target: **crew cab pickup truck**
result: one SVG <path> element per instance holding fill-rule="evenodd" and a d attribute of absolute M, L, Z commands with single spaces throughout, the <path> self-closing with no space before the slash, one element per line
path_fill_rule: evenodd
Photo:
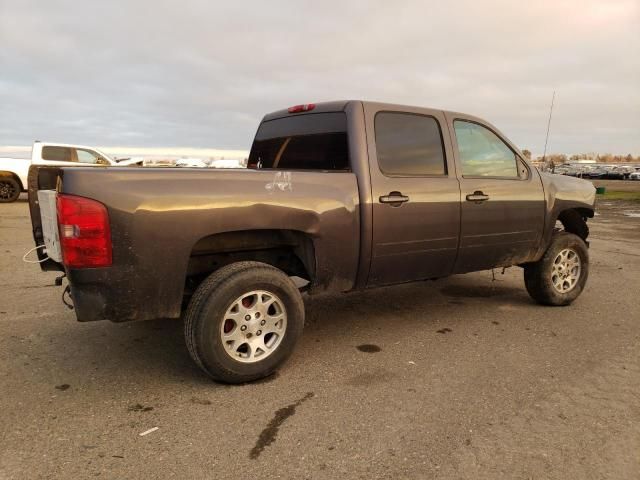
<path fill-rule="evenodd" d="M 289 356 L 301 334 L 305 316 L 301 292 L 345 292 L 500 267 L 522 266 L 526 288 L 534 300 L 544 305 L 568 305 L 581 294 L 588 276 L 587 219 L 594 215 L 595 189 L 590 183 L 574 178 L 539 173 L 498 129 L 478 117 L 440 110 L 358 101 L 299 105 L 266 115 L 258 127 L 246 170 L 168 169 L 33 167 L 29 179 L 29 197 L 34 237 L 42 269 L 65 271 L 78 321 L 109 320 L 119 322 L 160 318 L 183 318 L 187 347 L 195 362 L 215 380 L 234 383 L 250 381 L 271 374 Z"/>
<path fill-rule="evenodd" d="M 45 143 L 37 141 L 33 143 L 31 159 L 5 158 L 0 158 L 0 203 L 8 203 L 16 201 L 21 193 L 27 190 L 27 179 L 29 167 L 33 165 L 50 165 L 59 166 L 72 165 L 97 166 L 128 165 L 141 164 L 142 159 L 129 159 L 121 161 L 112 158 L 92 147 L 54 143 Z"/>

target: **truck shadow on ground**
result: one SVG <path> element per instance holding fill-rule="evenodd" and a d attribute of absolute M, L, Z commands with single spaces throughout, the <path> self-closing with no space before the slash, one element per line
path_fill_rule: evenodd
<path fill-rule="evenodd" d="M 307 327 L 319 324 L 343 323 L 341 318 L 350 313 L 357 313 L 349 318 L 351 322 L 367 324 L 384 323 L 392 318 L 396 321 L 407 323 L 418 320 L 422 322 L 434 322 L 443 316 L 451 313 L 462 306 L 485 309 L 489 312 L 506 303 L 514 305 L 529 306 L 533 304 L 523 285 L 517 285 L 513 282 L 485 280 L 479 281 L 477 274 L 473 276 L 458 276 L 436 281 L 419 282 L 389 287 L 385 287 L 340 295 L 310 297 L 306 298 L 307 318 Z"/>
<path fill-rule="evenodd" d="M 527 308 L 533 305 L 522 284 L 519 288 L 514 281 L 493 282 L 489 279 L 480 281 L 475 278 L 454 277 L 436 282 L 424 282 L 381 288 L 341 295 L 305 297 L 307 319 L 303 339 L 298 348 L 304 350 L 306 342 L 329 342 L 350 350 L 354 341 L 344 336 L 357 331 L 414 328 L 416 323 L 421 328 L 436 332 L 451 332 L 450 328 L 443 329 L 442 320 L 459 316 L 457 310 L 466 308 L 489 315 L 498 308 L 509 305 L 519 308 Z M 72 371 L 78 364 L 91 365 L 92 375 L 122 376 L 131 379 L 148 377 L 164 377 L 166 382 L 216 385 L 192 362 L 185 345 L 183 335 L 183 321 L 165 319 L 142 322 L 115 324 L 104 322 L 90 323 L 72 326 L 66 323 L 57 331 L 56 345 L 83 345 L 72 353 L 68 351 L 58 356 L 57 363 L 67 363 Z M 304 357 L 313 362 L 313 354 L 307 351 Z"/>

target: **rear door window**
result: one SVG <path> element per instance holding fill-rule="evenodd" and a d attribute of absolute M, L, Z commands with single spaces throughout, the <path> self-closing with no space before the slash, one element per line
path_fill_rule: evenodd
<path fill-rule="evenodd" d="M 381 171 L 387 176 L 433 176 L 446 175 L 447 171 L 440 126 L 435 118 L 428 116 L 408 113 L 380 112 L 375 116 L 375 136 L 378 161 Z"/>
<path fill-rule="evenodd" d="M 43 146 L 42 151 L 42 160 L 72 162 L 72 149 L 68 147 L 50 146 Z"/>
<path fill-rule="evenodd" d="M 248 164 L 248 168 L 276 169 L 281 170 L 304 170 L 345 171 L 350 169 L 347 136 L 346 116 L 344 112 L 299 115 L 271 120 L 261 123 L 252 146 Z"/>

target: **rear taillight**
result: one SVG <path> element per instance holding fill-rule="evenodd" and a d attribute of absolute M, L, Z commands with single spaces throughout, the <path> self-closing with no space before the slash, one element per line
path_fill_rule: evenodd
<path fill-rule="evenodd" d="M 315 108 L 315 104 L 311 103 L 310 104 L 306 104 L 296 105 L 288 108 L 288 113 L 297 113 L 310 111 L 314 109 Z"/>
<path fill-rule="evenodd" d="M 61 248 L 64 266 L 75 268 L 105 267 L 112 265 L 112 247 L 108 213 L 105 206 L 101 203 L 87 198 L 72 195 L 58 194 L 57 199 L 57 213 Z"/>

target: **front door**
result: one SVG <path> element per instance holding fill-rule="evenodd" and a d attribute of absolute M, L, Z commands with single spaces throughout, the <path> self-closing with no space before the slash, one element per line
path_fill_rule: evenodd
<path fill-rule="evenodd" d="M 454 271 L 461 273 L 517 264 L 527 261 L 535 251 L 541 238 L 544 220 L 544 195 L 540 177 L 535 168 L 531 167 L 491 128 L 474 119 L 447 114 L 455 145 L 461 190 L 461 230 L 460 247 Z"/>
<path fill-rule="evenodd" d="M 367 123 L 368 143 L 373 202 L 372 258 L 368 282 L 369 286 L 383 285 L 444 276 L 451 274 L 454 265 L 459 237 L 460 207 L 460 192 L 449 142 L 445 142 L 443 132 L 447 132 L 443 112 L 423 109 L 396 112 L 374 104 L 367 104 L 364 109 Z"/>

